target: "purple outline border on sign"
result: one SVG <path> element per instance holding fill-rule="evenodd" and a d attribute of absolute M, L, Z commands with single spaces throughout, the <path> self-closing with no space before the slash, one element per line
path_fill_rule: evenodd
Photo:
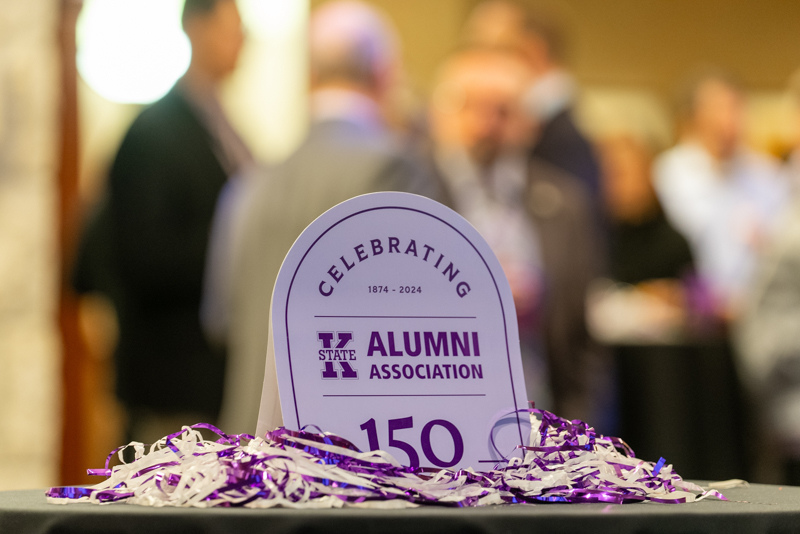
<path fill-rule="evenodd" d="M 300 267 L 311 250 L 324 235 L 344 221 L 361 214 L 373 211 L 389 209 L 396 209 L 417 212 L 435 219 L 448 226 L 456 232 L 471 245 L 483 262 L 491 277 L 495 287 L 500 304 L 503 317 L 504 333 L 511 388 L 520 439 L 520 443 L 524 444 L 521 425 L 514 386 L 513 372 L 511 366 L 507 327 L 505 311 L 496 281 L 490 268 L 478 249 L 463 233 L 448 222 L 428 212 L 414 208 L 399 206 L 382 206 L 362 210 L 351 214 L 339 220 L 331 225 L 315 239 L 303 255 L 294 272 L 287 292 L 285 308 L 285 320 L 287 352 L 295 411 L 298 427 L 302 428 L 300 421 L 293 375 L 289 334 L 288 308 L 293 284 Z"/>

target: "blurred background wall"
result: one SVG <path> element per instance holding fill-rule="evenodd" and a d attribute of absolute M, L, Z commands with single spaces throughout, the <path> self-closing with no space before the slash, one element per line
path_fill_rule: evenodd
<path fill-rule="evenodd" d="M 58 277 L 65 275 L 58 262 L 58 183 L 57 179 L 59 90 L 56 35 L 62 4 L 55 0 L 4 1 L 0 3 L 0 489 L 39 487 L 57 483 L 61 413 L 60 376 L 62 372 L 56 315 Z M 596 135 L 619 128 L 643 128 L 665 148 L 675 139 L 671 100 L 679 80 L 697 66 L 715 64 L 739 75 L 748 93 L 748 140 L 755 147 L 782 157 L 796 140 L 796 124 L 784 88 L 792 72 L 800 66 L 800 3 L 780 0 L 703 1 L 677 0 L 532 0 L 527 3 L 554 14 L 565 23 L 569 63 L 582 88 L 579 117 L 587 131 Z M 241 0 L 240 7 L 249 36 L 239 69 L 224 89 L 223 102 L 233 122 L 261 162 L 274 163 L 289 154 L 304 135 L 306 120 L 305 23 L 309 9 L 321 4 L 321 0 Z M 109 380 L 110 353 L 114 336 L 114 316 L 105 302 L 86 300 L 77 311 L 83 344 L 72 348 L 83 352 L 79 359 L 64 358 L 64 367 L 80 366 L 74 385 L 81 393 L 72 416 L 80 418 L 81 441 L 63 444 L 85 452 L 70 457 L 75 473 L 101 464 L 107 451 L 119 444 L 120 411 L 115 408 Z M 421 109 L 440 63 L 457 44 L 460 28 L 477 0 L 368 0 L 388 13 L 400 31 L 408 80 L 407 105 Z M 105 99 L 80 77 L 77 82 L 79 181 L 78 214 L 102 194 L 106 169 L 126 129 L 142 106 Z M 97 2 L 133 2 L 137 0 L 93 0 Z"/>
<path fill-rule="evenodd" d="M 580 117 L 588 131 L 597 132 L 630 126 L 614 121 L 637 121 L 642 114 L 663 142 L 670 142 L 674 134 L 672 101 L 681 81 L 691 70 L 711 65 L 729 70 L 741 79 L 749 94 L 748 137 L 753 146 L 783 156 L 797 134 L 789 100 L 783 95 L 787 80 L 800 64 L 800 49 L 796 37 L 800 22 L 800 3 L 777 0 L 728 2 L 724 0 L 693 1 L 689 0 L 608 0 L 601 2 L 590 0 L 524 0 L 525 4 L 564 24 L 567 61 L 582 88 Z M 438 63 L 458 44 L 459 30 L 478 0 L 368 0 L 386 11 L 397 25 L 403 42 L 404 58 L 410 82 L 421 96 L 431 87 Z M 311 0 L 311 7 L 322 4 L 324 0 Z"/>

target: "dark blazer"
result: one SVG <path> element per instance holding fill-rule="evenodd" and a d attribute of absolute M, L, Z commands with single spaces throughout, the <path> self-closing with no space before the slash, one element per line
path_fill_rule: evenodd
<path fill-rule="evenodd" d="M 629 223 L 617 222 L 609 228 L 609 274 L 613 280 L 629 284 L 635 284 L 654 279 L 679 279 L 694 271 L 694 261 L 690 246 L 686 238 L 671 225 L 659 205 L 650 216 L 637 223 Z"/>
<path fill-rule="evenodd" d="M 588 192 L 579 180 L 551 164 L 532 157 L 529 168 L 529 185 L 526 197 L 528 211 L 537 229 L 544 270 L 545 284 L 542 318 L 542 331 L 549 368 L 555 411 L 565 417 L 593 420 L 593 400 L 596 394 L 593 374 L 602 370 L 602 354 L 588 332 L 585 311 L 585 305 L 589 284 L 598 276 L 602 262 L 603 248 L 600 242 Z"/>
<path fill-rule="evenodd" d="M 77 289 L 83 291 L 96 290 L 109 294 L 118 313 L 119 339 L 116 351 L 116 385 L 118 397 L 129 408 L 146 408 L 163 413 L 183 411 L 201 412 L 215 418 L 221 401 L 225 354 L 207 344 L 199 322 L 199 307 L 208 238 L 217 196 L 227 178 L 215 154 L 214 140 L 180 92 L 174 87 L 165 97 L 143 111 L 135 120 L 123 140 L 110 171 L 107 198 L 90 222 L 80 249 L 74 276 Z"/>
<path fill-rule="evenodd" d="M 602 354 L 589 335 L 585 313 L 585 302 L 590 282 L 597 277 L 602 261 L 603 248 L 597 236 L 598 232 L 588 192 L 579 180 L 555 166 L 536 157 L 529 158 L 527 189 L 524 198 L 526 210 L 536 228 L 542 260 L 544 279 L 540 333 L 548 364 L 555 412 L 571 419 L 592 420 L 592 401 L 595 395 L 592 373 L 602 368 Z M 437 172 L 437 180 L 445 191 L 442 202 L 455 209 L 452 192 L 447 190 L 445 182 Z"/>
<path fill-rule="evenodd" d="M 600 172 L 598 164 L 590 144 L 583 134 L 579 131 L 575 124 L 570 110 L 566 109 L 560 112 L 549 121 L 542 124 L 539 138 L 532 150 L 532 155 L 539 158 L 572 175 L 581 181 L 589 193 L 592 202 L 599 205 L 602 201 L 600 194 Z"/>

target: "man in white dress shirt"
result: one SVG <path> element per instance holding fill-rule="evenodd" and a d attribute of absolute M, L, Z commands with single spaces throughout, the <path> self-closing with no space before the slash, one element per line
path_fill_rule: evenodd
<path fill-rule="evenodd" d="M 655 186 L 660 200 L 670 220 L 688 239 L 693 249 L 699 273 L 710 289 L 719 313 L 723 318 L 735 318 L 744 293 L 750 285 L 760 248 L 773 231 L 777 218 L 788 198 L 788 185 L 777 164 L 766 156 L 754 153 L 742 146 L 744 100 L 742 93 L 735 83 L 722 74 L 710 73 L 699 78 L 687 88 L 682 108 L 684 127 L 680 142 L 657 159 L 654 171 Z"/>

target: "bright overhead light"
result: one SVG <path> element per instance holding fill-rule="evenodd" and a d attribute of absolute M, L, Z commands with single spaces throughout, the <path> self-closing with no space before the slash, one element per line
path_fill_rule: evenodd
<path fill-rule="evenodd" d="M 274 39 L 296 34 L 306 21 L 308 10 L 308 2 L 301 0 L 238 0 L 237 4 L 241 12 L 243 21 L 249 33 L 257 38 L 268 39 Z"/>
<path fill-rule="evenodd" d="M 77 64 L 80 75 L 92 89 L 108 100 L 125 103 L 149 103 L 163 96 L 187 69 L 191 58 L 191 48 L 188 40 L 181 28 L 180 19 L 183 0 L 86 0 L 82 9 L 77 28 Z"/>

